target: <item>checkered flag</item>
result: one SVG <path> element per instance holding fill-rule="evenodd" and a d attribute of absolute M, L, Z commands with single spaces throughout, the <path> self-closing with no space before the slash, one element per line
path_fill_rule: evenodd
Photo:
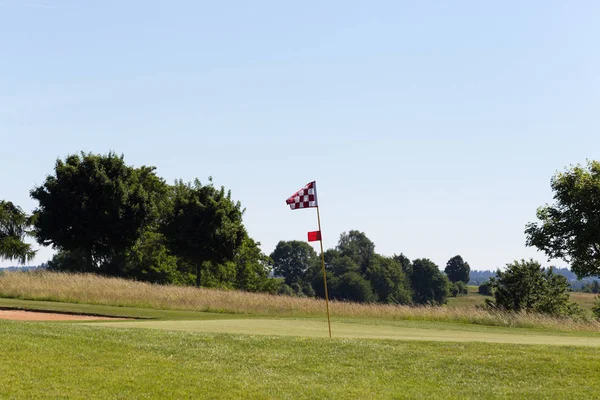
<path fill-rule="evenodd" d="M 318 207 L 317 195 L 316 188 L 316 180 L 308 184 L 290 197 L 286 200 L 286 204 L 288 204 L 292 210 L 305 208 Z"/>

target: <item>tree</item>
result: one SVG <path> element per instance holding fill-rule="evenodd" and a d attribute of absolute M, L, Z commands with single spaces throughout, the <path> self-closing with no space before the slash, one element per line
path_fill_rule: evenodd
<path fill-rule="evenodd" d="M 234 289 L 256 292 L 263 292 L 276 293 L 279 287 L 279 282 L 274 278 L 270 278 L 269 275 L 272 269 L 272 259 L 261 252 L 260 248 L 260 244 L 246 235 L 237 251 L 233 262 L 235 266 L 235 278 L 233 284 Z"/>
<path fill-rule="evenodd" d="M 441 305 L 445 303 L 448 296 L 448 280 L 446 276 L 442 274 L 437 265 L 428 259 L 417 259 L 412 262 L 413 270 L 411 279 L 411 283 L 413 291 L 413 299 L 415 303 L 422 304 Z"/>
<path fill-rule="evenodd" d="M 537 217 L 540 223 L 528 223 L 525 230 L 528 246 L 534 246 L 545 253 L 549 258 L 558 258 L 570 263 L 572 270 L 580 277 L 600 275 L 600 161 L 589 161 L 586 166 L 577 165 L 553 176 L 551 183 L 551 187 L 554 193 L 554 204 L 541 207 L 537 209 Z"/>
<path fill-rule="evenodd" d="M 408 257 L 407 257 L 402 253 L 399 255 L 394 255 L 392 258 L 401 265 L 401 267 L 404 273 L 409 280 L 412 274 L 413 270 L 412 263 Z"/>
<path fill-rule="evenodd" d="M 291 286 L 292 283 L 299 283 L 303 281 L 306 273 L 311 266 L 315 266 L 318 260 L 316 252 L 308 243 L 300 241 L 280 241 L 273 252 L 270 257 L 273 261 L 273 270 L 276 275 L 284 277 L 286 284 Z"/>
<path fill-rule="evenodd" d="M 132 248 L 127 251 L 126 266 L 124 272 L 125 276 L 131 278 L 138 280 L 162 284 L 189 284 L 191 280 L 178 272 L 177 257 L 172 254 L 167 247 L 167 241 L 163 234 L 149 230 L 145 230 Z"/>
<path fill-rule="evenodd" d="M 326 254 L 326 268 L 331 271 L 335 276 L 340 276 L 348 272 L 355 272 L 360 274 L 361 268 L 354 259 L 346 255 L 341 255 L 337 250 L 333 250 L 334 257 L 331 257 L 331 254 Z M 329 250 L 325 253 L 333 251 L 331 250 Z"/>
<path fill-rule="evenodd" d="M 356 230 L 352 230 L 347 233 L 345 232 L 340 235 L 340 237 L 337 248 L 341 257 L 346 256 L 352 259 L 355 264 L 359 266 L 361 273 L 365 271 L 371 258 L 375 255 L 375 245 L 364 233 Z"/>
<path fill-rule="evenodd" d="M 22 209 L 10 202 L 2 200 L 0 203 L 0 259 L 16 260 L 22 264 L 32 260 L 36 253 L 29 244 L 25 243 L 24 239 L 29 234 L 28 230 L 32 221 L 30 217 L 24 213 Z"/>
<path fill-rule="evenodd" d="M 490 282 L 494 290 L 495 301 L 491 305 L 505 310 L 517 312 L 521 311 L 545 313 L 558 316 L 571 314 L 576 307 L 569 302 L 570 296 L 570 287 L 565 277 L 553 273 L 552 268 L 544 270 L 538 262 L 531 260 L 522 260 L 508 264 L 505 271 L 497 270 L 497 278 L 492 278 Z"/>
<path fill-rule="evenodd" d="M 111 152 L 107 155 L 82 154 L 67 156 L 65 160 L 56 160 L 54 175 L 47 176 L 45 182 L 31 191 L 31 197 L 40 203 L 34 212 L 34 233 L 39 244 L 72 253 L 77 253 L 83 257 L 84 261 L 81 268 L 112 275 L 123 275 L 126 262 L 126 253 L 136 242 L 147 225 L 157 218 L 167 187 L 165 183 L 155 175 L 153 167 L 134 168 L 125 164 L 123 157 Z"/>
<path fill-rule="evenodd" d="M 464 261 L 460 255 L 456 255 L 449 260 L 446 265 L 445 272 L 449 280 L 454 283 L 461 281 L 466 285 L 469 281 L 470 268 L 468 263 Z"/>
<path fill-rule="evenodd" d="M 339 277 L 336 283 L 332 288 L 332 298 L 357 302 L 372 302 L 376 300 L 376 297 L 373 293 L 371 286 L 368 281 L 364 279 L 361 275 L 355 272 L 348 272 Z"/>
<path fill-rule="evenodd" d="M 196 286 L 200 286 L 203 276 L 213 282 L 210 286 L 214 285 L 221 286 L 217 283 L 233 276 L 232 271 L 225 268 L 227 261 L 233 261 L 243 241 L 248 237 L 242 222 L 243 210 L 240 203 L 232 200 L 230 191 L 226 192 L 224 188 L 216 189 L 212 184 L 212 178 L 208 185 L 202 185 L 200 181 L 196 179 L 193 184 L 179 181 L 171 188 L 171 208 L 166 215 L 162 228 L 163 235 L 167 238 L 171 252 L 195 269 Z"/>
<path fill-rule="evenodd" d="M 371 284 L 379 302 L 394 304 L 410 304 L 412 301 L 412 294 L 410 288 L 410 284 L 402 269 L 402 265 L 394 259 L 377 255 L 370 259 L 365 276 Z"/>

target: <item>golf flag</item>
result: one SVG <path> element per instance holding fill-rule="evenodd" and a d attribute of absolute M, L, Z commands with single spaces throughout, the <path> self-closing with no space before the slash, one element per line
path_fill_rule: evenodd
<path fill-rule="evenodd" d="M 321 226 L 319 209 L 316 188 L 316 181 L 312 181 L 291 196 L 286 200 L 286 204 L 293 210 L 307 208 L 316 208 L 318 225 L 319 230 L 308 232 L 308 242 L 320 241 L 321 255 L 321 263 L 323 275 L 324 286 L 329 332 L 329 336 L 331 339 L 331 326 L 329 308 L 329 299 L 328 294 L 323 245 L 321 231 Z"/>
<path fill-rule="evenodd" d="M 316 181 L 314 181 L 309 183 L 304 187 L 295 193 L 286 200 L 286 204 L 288 204 L 292 210 L 305 208 L 318 207 L 317 195 L 316 188 Z"/>
<path fill-rule="evenodd" d="M 319 241 L 321 240 L 321 232 L 319 231 L 311 231 L 313 232 L 308 232 L 308 242 Z"/>

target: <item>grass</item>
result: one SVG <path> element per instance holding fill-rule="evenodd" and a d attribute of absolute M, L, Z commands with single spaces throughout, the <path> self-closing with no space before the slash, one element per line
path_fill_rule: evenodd
<path fill-rule="evenodd" d="M 100 322 L 34 322 L 0 321 L 0 398 L 67 398 L 71 399 L 184 398 L 304 399 L 321 398 L 493 399 L 498 398 L 594 398 L 600 382 L 600 333 L 593 323 L 545 319 L 532 315 L 515 316 L 508 323 L 478 324 L 457 317 L 476 308 L 416 308 L 334 303 L 333 339 L 328 339 L 322 301 L 202 289 L 169 287 L 84 275 L 33 273 L 0 276 L 0 292 L 10 289 L 21 297 L 39 297 L 40 301 L 0 297 L 0 307 L 144 318 L 136 321 Z M 518 317 L 530 328 L 513 328 Z M 219 305 L 218 300 L 229 295 L 234 299 Z M 507 315 L 487 315 L 500 320 Z M 284 306 L 270 302 L 286 301 Z M 54 302 L 62 298 L 71 302 Z M 163 309 L 151 308 L 159 303 Z"/>
<path fill-rule="evenodd" d="M 595 300 L 598 295 L 591 293 L 573 292 L 572 291 L 570 295 L 571 301 L 572 301 L 587 309 L 591 309 L 594 305 L 595 304 Z"/>
<path fill-rule="evenodd" d="M 583 335 L 554 335 L 549 332 L 543 332 L 511 328 L 504 332 L 466 329 L 455 330 L 450 327 L 443 329 L 437 329 L 432 327 L 402 326 L 383 324 L 366 324 L 342 322 L 333 322 L 332 327 L 333 334 L 336 339 L 343 338 L 368 339 L 382 339 L 420 341 L 468 342 L 535 344 L 600 347 L 600 335 L 587 336 Z M 99 326 L 126 328 L 137 328 L 169 330 L 176 331 L 263 335 L 314 337 L 328 337 L 327 325 L 325 321 L 280 319 L 242 319 L 212 320 L 206 319 L 191 321 L 152 321 L 98 322 L 92 324 Z"/>
<path fill-rule="evenodd" d="M 485 343 L 408 342 L 384 340 L 329 339 L 174 332 L 155 330 L 114 329 L 79 324 L 37 323 L 0 321 L 0 347 L 3 353 L 0 368 L 0 398 L 30 399 L 35 398 L 101 399 L 126 398 L 280 398 L 284 399 L 343 398 L 474 399 L 515 398 L 539 399 L 552 398 L 595 398 L 599 384 L 600 349 L 579 347 L 495 344 Z"/>
<path fill-rule="evenodd" d="M 468 291 L 468 295 L 462 295 L 455 297 L 448 297 L 448 307 L 457 307 L 474 306 L 483 305 L 486 299 L 494 300 L 492 296 L 488 296 L 482 295 L 478 293 L 478 286 L 468 285 L 467 287 Z"/>
<path fill-rule="evenodd" d="M 148 308 L 163 310 L 174 310 L 284 317 L 322 317 L 324 310 L 323 300 L 315 299 L 200 288 L 155 285 L 116 278 L 107 278 L 89 274 L 72 274 L 45 272 L 13 272 L 0 275 L 0 297 L 21 299 L 103 305 L 121 307 Z M 484 325 L 549 329 L 567 331 L 581 331 L 600 332 L 600 322 L 575 320 L 567 318 L 557 318 L 536 314 L 518 314 L 488 311 L 474 307 L 413 307 L 392 305 L 366 304 L 331 301 L 330 305 L 331 313 L 336 318 L 354 318 L 390 320 L 413 320 L 467 323 Z"/>
<path fill-rule="evenodd" d="M 483 305 L 486 299 L 494 300 L 492 296 L 485 296 L 478 293 L 478 286 L 467 286 L 468 290 L 468 294 L 455 297 L 448 298 L 448 306 L 453 308 L 468 307 Z M 570 300 L 579 305 L 586 310 L 591 310 L 594 304 L 597 295 L 592 293 L 572 292 L 570 294 Z"/>

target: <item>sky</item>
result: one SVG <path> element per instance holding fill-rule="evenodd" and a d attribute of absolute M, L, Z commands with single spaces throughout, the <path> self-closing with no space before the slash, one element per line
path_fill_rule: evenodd
<path fill-rule="evenodd" d="M 53 172 L 55 160 L 81 151 L 105 154 L 111 150 L 124 155 L 128 165 L 152 165 L 166 181 L 214 178 L 215 185 L 224 185 L 245 208 L 244 224 L 268 255 L 280 240 L 306 240 L 306 232 L 318 229 L 315 209 L 290 211 L 284 200 L 310 181 L 317 180 L 324 248 L 334 248 L 342 231 L 364 231 L 384 256 L 403 253 L 412 259 L 427 257 L 443 268 L 448 259 L 459 253 L 476 270 L 500 268 L 516 259 L 533 258 L 546 264 L 545 255 L 525 246 L 524 224 L 535 220 L 536 207 L 552 202 L 550 178 L 570 165 L 600 158 L 600 59 L 600 2 L 592 1 L 330 1 L 136 1 L 0 0 L 0 198 L 16 203 L 29 213 L 37 207 L 28 192 Z M 47 261 L 54 251 L 41 247 L 32 265 Z M 15 262 L 0 261 L 2 267 Z"/>

